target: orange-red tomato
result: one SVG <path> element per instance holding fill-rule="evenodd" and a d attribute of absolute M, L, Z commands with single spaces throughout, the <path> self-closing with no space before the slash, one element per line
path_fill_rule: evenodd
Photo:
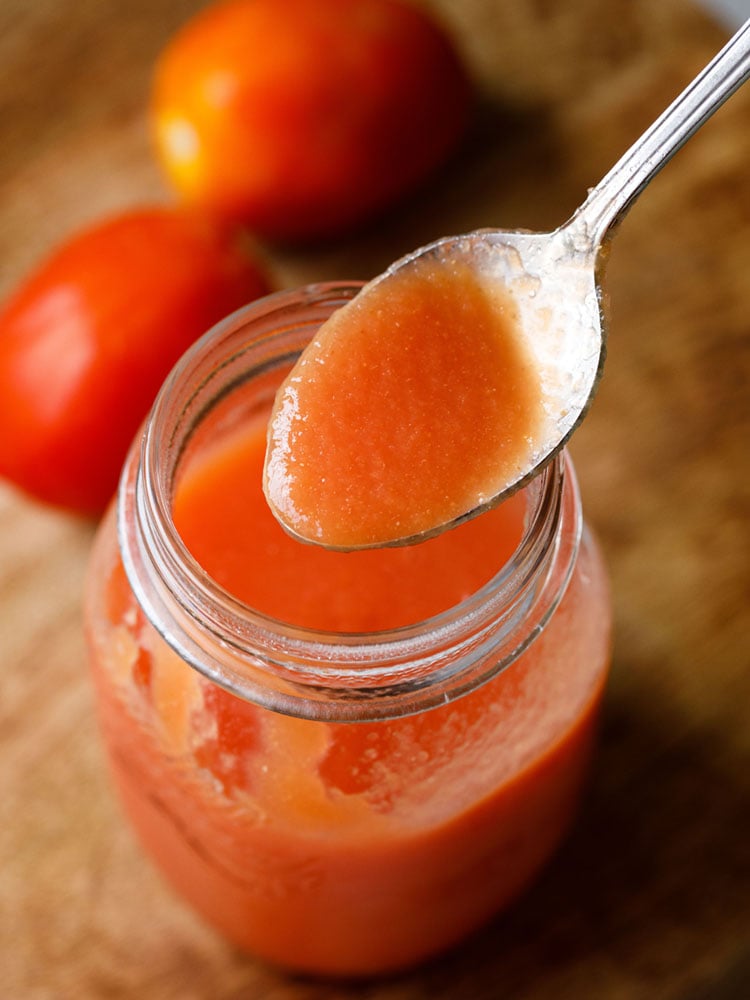
<path fill-rule="evenodd" d="M 268 290 L 264 274 L 225 226 L 179 211 L 156 208 L 127 212 L 80 234 L 58 249 L 15 293 L 0 314 L 0 473 L 38 499 L 91 516 L 100 513 L 114 492 L 126 450 L 169 370 L 188 346 L 220 318 Z"/>
<path fill-rule="evenodd" d="M 206 9 L 183 28 L 166 48 L 158 65 L 152 98 L 152 116 L 158 152 L 167 173 L 184 198 L 241 221 L 266 237 L 297 240 L 333 235 L 365 220 L 409 190 L 445 157 L 461 135 L 467 120 L 471 90 L 464 67 L 450 39 L 425 13 L 404 0 L 227 0 Z"/>

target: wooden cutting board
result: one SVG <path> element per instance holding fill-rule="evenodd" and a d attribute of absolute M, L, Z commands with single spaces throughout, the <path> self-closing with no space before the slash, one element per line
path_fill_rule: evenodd
<path fill-rule="evenodd" d="M 611 569 L 617 624 L 614 665 L 593 785 L 574 835 L 526 898 L 455 953 L 412 975 L 376 984 L 347 986 L 292 980 L 232 951 L 176 901 L 138 851 L 112 799 L 96 734 L 81 631 L 79 595 L 93 529 L 0 489 L 0 998 L 43 1000 L 134 997 L 140 1000 L 342 1000 L 359 997 L 375 1000 L 580 1000 L 738 1000 L 750 997 L 750 402 L 750 87 L 736 96 L 655 181 L 620 229 L 608 271 L 611 324 L 610 355 L 600 396 L 573 444 L 589 519 L 599 532 Z M 483 97 L 475 129 L 456 161 L 395 214 L 352 241 L 302 252 L 266 250 L 282 285 L 322 278 L 369 277 L 400 253 L 436 236 L 494 224 L 544 229 L 562 222 L 592 184 L 722 43 L 724 32 L 682 0 L 461 0 L 434 0 L 466 51 Z M 170 32 L 199 5 L 191 0 L 2 0 L 0 21 L 0 291 L 5 291 L 53 244 L 78 225 L 122 206 L 167 197 L 150 155 L 143 108 L 153 59 Z"/>

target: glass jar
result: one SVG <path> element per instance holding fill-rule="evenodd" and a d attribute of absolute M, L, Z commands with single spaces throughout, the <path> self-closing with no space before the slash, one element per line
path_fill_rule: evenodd
<path fill-rule="evenodd" d="M 360 286 L 331 284 L 270 296 L 233 315 L 196 344 L 171 374 L 126 464 L 118 500 L 98 532 L 88 576 L 86 603 L 87 629 L 102 730 L 121 801 L 146 850 L 184 899 L 233 942 L 273 963 L 304 972 L 344 975 L 381 973 L 409 966 L 453 945 L 518 895 L 552 854 L 573 819 L 589 760 L 609 657 L 610 610 L 606 577 L 597 548 L 583 522 L 570 458 L 561 454 L 519 494 L 520 530 L 507 552 L 490 548 L 491 578 L 447 610 L 376 632 L 320 631 L 255 609 L 206 572 L 186 545 L 175 523 L 175 497 L 196 468 L 246 425 L 265 420 L 276 388 L 319 324 Z M 304 595 L 310 576 L 300 570 L 287 583 L 288 595 Z M 222 525 L 225 511 L 206 520 Z"/>

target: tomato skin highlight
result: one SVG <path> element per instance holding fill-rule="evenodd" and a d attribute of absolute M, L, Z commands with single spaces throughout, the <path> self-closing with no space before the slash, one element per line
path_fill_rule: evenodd
<path fill-rule="evenodd" d="M 335 236 L 368 220 L 408 192 L 445 159 L 466 129 L 471 102 L 471 87 L 461 59 L 448 36 L 425 12 L 402 0 L 226 0 L 208 7 L 185 25 L 161 54 L 154 81 L 150 113 L 157 150 L 167 176 L 185 200 L 240 221 L 268 238 L 295 242 Z"/>
<path fill-rule="evenodd" d="M 261 266 L 241 247 L 229 227 L 190 213 L 166 208 L 145 208 L 118 215 L 76 235 L 52 253 L 16 291 L 0 312 L 0 474 L 38 500 L 87 516 L 99 516 L 114 493 L 127 449 L 167 373 L 185 350 L 212 325 L 237 308 L 270 290 Z"/>

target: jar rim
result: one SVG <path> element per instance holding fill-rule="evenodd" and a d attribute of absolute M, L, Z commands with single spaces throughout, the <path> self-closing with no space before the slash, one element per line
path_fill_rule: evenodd
<path fill-rule="evenodd" d="M 328 282 L 273 294 L 241 308 L 209 331 L 180 360 L 160 391 L 144 430 L 123 471 L 118 503 L 118 530 L 123 563 L 136 596 L 154 626 L 173 649 L 208 678 L 236 694 L 288 714 L 316 717 L 360 718 L 364 702 L 372 702 L 370 718 L 407 714 L 447 700 L 446 681 L 452 698 L 481 682 L 475 668 L 488 643 L 503 649 L 490 668 L 494 674 L 514 660 L 542 630 L 559 603 L 571 573 L 580 538 L 580 507 L 574 475 L 566 454 L 558 453 L 524 489 L 532 499 L 521 539 L 512 554 L 487 583 L 461 602 L 422 621 L 372 633 L 324 631 L 288 623 L 256 610 L 233 595 L 206 572 L 185 545 L 172 519 L 173 479 L 189 438 L 227 390 L 228 366 L 263 344 L 259 357 L 267 362 L 270 342 L 282 331 L 315 326 L 360 290 L 362 282 Z M 558 528 L 565 503 L 574 518 L 574 529 L 562 542 Z M 253 324 L 261 330 L 248 340 L 247 331 Z M 563 574 L 551 572 L 562 559 Z M 184 417 L 191 405 L 195 411 L 189 421 Z"/>

